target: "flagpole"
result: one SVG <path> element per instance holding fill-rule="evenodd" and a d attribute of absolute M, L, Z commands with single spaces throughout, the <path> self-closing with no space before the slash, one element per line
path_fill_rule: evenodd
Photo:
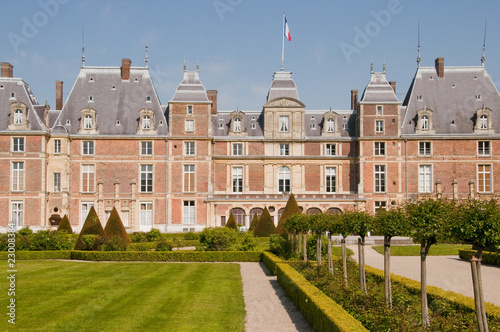
<path fill-rule="evenodd" d="M 283 13 L 283 21 L 282 28 L 283 26 L 282 39 L 282 49 L 281 66 L 281 71 L 284 71 L 284 46 L 285 28 L 285 13 Z"/>

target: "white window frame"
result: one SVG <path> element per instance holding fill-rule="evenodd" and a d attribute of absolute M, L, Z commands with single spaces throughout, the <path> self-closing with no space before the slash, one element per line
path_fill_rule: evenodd
<path fill-rule="evenodd" d="M 186 107 L 186 111 L 187 115 L 193 115 L 194 110 L 193 105 L 187 105 Z"/>
<path fill-rule="evenodd" d="M 143 193 L 152 193 L 154 190 L 154 180 L 153 165 L 151 164 L 142 164 L 144 165 L 140 165 L 140 192 Z"/>
<path fill-rule="evenodd" d="M 61 139 L 54 139 L 54 154 L 61 154 L 61 151 L 62 143 Z"/>
<path fill-rule="evenodd" d="M 80 213 L 80 225 L 84 226 L 83 225 L 86 219 L 91 208 L 91 207 L 95 206 L 95 203 L 93 202 L 81 202 L 80 207 L 81 208 Z"/>
<path fill-rule="evenodd" d="M 337 154 L 337 145 L 334 143 L 326 143 L 325 146 L 325 156 L 336 156 Z"/>
<path fill-rule="evenodd" d="M 237 118 L 234 119 L 234 124 L 233 128 L 234 132 L 241 132 L 242 128 L 242 123 L 241 119 Z"/>
<path fill-rule="evenodd" d="M 384 120 L 375 120 L 375 133 L 384 133 L 385 123 L 384 125 Z"/>
<path fill-rule="evenodd" d="M 429 131 L 429 117 L 427 115 L 423 115 L 421 118 L 421 130 L 427 131 L 428 129 Z"/>
<path fill-rule="evenodd" d="M 19 192 L 20 192 L 24 191 L 25 185 L 24 186 L 25 170 L 25 162 L 23 161 L 13 161 L 11 165 L 11 169 L 12 169 L 11 173 L 12 185 L 12 191 Z"/>
<path fill-rule="evenodd" d="M 195 224 L 196 222 L 196 206 L 195 201 L 191 200 L 185 200 L 187 201 L 183 201 L 183 224 Z"/>
<path fill-rule="evenodd" d="M 490 164 L 478 164 L 477 167 L 478 186 L 477 187 L 478 192 L 483 193 L 491 193 L 493 188 L 493 182 L 492 165 Z M 485 167 L 488 167 L 488 170 L 485 169 Z"/>
<path fill-rule="evenodd" d="M 95 153 L 95 145 L 94 141 L 82 141 L 82 155 L 94 155 Z"/>
<path fill-rule="evenodd" d="M 232 167 L 232 192 L 235 193 L 243 193 L 243 167 L 241 166 L 234 166 L 236 167 Z"/>
<path fill-rule="evenodd" d="M 374 165 L 374 192 L 377 193 L 385 193 L 387 190 L 387 180 L 386 165 Z"/>
<path fill-rule="evenodd" d="M 327 132 L 331 133 L 335 132 L 335 120 L 332 118 L 328 118 L 327 121 Z"/>
<path fill-rule="evenodd" d="M 144 115 L 142 119 L 142 129 L 144 130 L 148 130 L 152 128 L 151 123 L 151 117 L 148 115 Z"/>
<path fill-rule="evenodd" d="M 481 116 L 480 114 L 479 125 L 479 129 L 488 129 L 488 124 L 489 126 L 488 120 L 489 122 L 488 116 L 486 114 L 482 114 Z"/>
<path fill-rule="evenodd" d="M 325 189 L 327 193 L 336 193 L 337 185 L 337 167 L 327 166 L 325 169 Z"/>
<path fill-rule="evenodd" d="M 10 214 L 9 225 L 12 221 L 16 227 L 22 227 L 24 224 L 24 201 L 20 200 L 12 200 L 14 201 L 10 201 Z"/>
<path fill-rule="evenodd" d="M 25 152 L 25 137 L 13 137 L 12 142 L 12 152 Z"/>
<path fill-rule="evenodd" d="M 59 172 L 54 172 L 53 175 L 53 191 L 56 192 L 61 192 L 61 173 Z"/>
<path fill-rule="evenodd" d="M 431 156 L 432 154 L 432 143 L 428 141 L 421 141 L 423 142 L 419 142 L 419 150 L 418 152 L 419 156 Z"/>
<path fill-rule="evenodd" d="M 140 202 L 140 213 L 139 217 L 140 229 L 146 231 L 151 229 L 153 225 L 153 215 L 154 217 L 153 210 L 154 212 L 153 206 L 153 202 L 149 201 L 144 201 L 146 202 Z"/>
<path fill-rule="evenodd" d="M 379 210 L 384 209 L 382 210 L 387 210 L 387 201 L 374 201 L 374 211 L 376 214 Z"/>
<path fill-rule="evenodd" d="M 194 156 L 195 154 L 195 142 L 193 141 L 189 141 L 191 142 L 184 142 L 184 155 L 190 156 Z"/>
<path fill-rule="evenodd" d="M 280 143 L 279 146 L 279 155 L 282 156 L 289 156 L 290 154 L 290 144 L 288 143 Z"/>
<path fill-rule="evenodd" d="M 243 154 L 243 143 L 233 143 L 232 146 L 232 151 L 231 151 L 233 156 L 242 156 Z"/>
<path fill-rule="evenodd" d="M 432 191 L 432 165 L 424 164 L 426 165 L 419 165 L 418 174 L 418 189 L 419 193 L 431 193 Z"/>
<path fill-rule="evenodd" d="M 185 120 L 185 132 L 194 132 L 194 120 Z"/>
<path fill-rule="evenodd" d="M 382 116 L 383 114 L 383 106 L 379 105 L 377 105 L 376 108 L 376 115 L 378 116 Z"/>
<path fill-rule="evenodd" d="M 183 165 L 183 192 L 195 192 L 196 190 L 196 182 L 195 165 L 193 164 L 187 164 Z M 193 181 L 193 183 L 190 182 Z"/>
<path fill-rule="evenodd" d="M 91 193 L 95 192 L 95 165 L 93 164 L 82 164 L 81 167 L 81 192 L 84 193 Z M 87 186 L 84 186 L 84 179 L 86 179 Z"/>
<path fill-rule="evenodd" d="M 143 155 L 153 155 L 153 141 L 141 141 L 140 143 L 141 145 L 140 150 L 140 154 Z"/>
<path fill-rule="evenodd" d="M 279 118 L 279 131 L 282 132 L 289 132 L 289 116 L 287 115 L 280 115 Z"/>
<path fill-rule="evenodd" d="M 91 115 L 88 114 L 84 116 L 84 129 L 89 130 L 89 129 L 93 129 L 93 119 Z"/>
<path fill-rule="evenodd" d="M 385 142 L 374 142 L 374 155 L 377 156 L 385 156 L 386 154 L 386 146 Z"/>
<path fill-rule="evenodd" d="M 23 120 L 24 116 L 22 110 L 18 109 L 17 108 L 14 112 L 14 118 L 13 122 L 15 125 L 19 125 L 23 123 Z"/>
<path fill-rule="evenodd" d="M 491 154 L 491 142 L 489 141 L 478 141 L 478 155 L 481 156 L 490 156 Z"/>
<path fill-rule="evenodd" d="M 286 166 L 283 166 L 279 168 L 278 173 L 278 192 L 281 193 L 286 192 L 290 192 L 291 190 L 291 172 L 290 168 Z"/>

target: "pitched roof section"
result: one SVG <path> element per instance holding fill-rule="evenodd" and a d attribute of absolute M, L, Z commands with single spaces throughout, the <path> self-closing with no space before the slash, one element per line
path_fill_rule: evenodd
<path fill-rule="evenodd" d="M 295 83 L 292 77 L 292 72 L 279 71 L 281 72 L 275 72 L 273 76 L 273 80 L 270 87 L 267 98 L 267 102 L 279 98 L 285 97 L 294 99 L 299 100 L 298 91 Z"/>
<path fill-rule="evenodd" d="M 397 104 L 401 102 L 397 98 L 393 89 L 387 81 L 386 78 L 385 72 L 380 73 L 376 73 L 372 72 L 370 80 L 363 93 L 360 103 L 374 104 L 381 103 L 387 104 L 388 103 L 393 103 Z"/>
<path fill-rule="evenodd" d="M 425 108 L 432 110 L 432 120 L 436 135 L 459 134 L 474 134 L 473 118 L 477 110 L 483 107 L 493 110 L 491 121 L 495 130 L 500 130 L 500 119 L 498 115 L 500 104 L 500 96 L 485 68 L 480 66 L 469 67 L 444 67 L 444 77 L 438 77 L 435 67 L 422 67 L 418 68 L 403 104 L 407 107 L 402 125 L 402 135 L 415 134 L 415 129 L 418 110 Z"/>
<path fill-rule="evenodd" d="M 167 135 L 168 131 L 167 124 L 161 105 L 152 81 L 148 67 L 130 67 L 130 79 L 122 80 L 121 67 L 82 67 L 77 79 L 57 120 L 53 127 L 64 126 L 70 135 L 78 134 L 81 117 L 81 110 L 88 107 L 96 110 L 96 123 L 98 130 L 98 135 L 136 135 L 139 122 L 139 110 L 146 108 L 154 110 L 154 119 L 157 135 Z"/>
<path fill-rule="evenodd" d="M 210 101 L 207 96 L 205 88 L 200 80 L 198 71 L 184 71 L 183 81 L 178 86 L 172 99 L 170 102 L 190 102 L 194 103 L 199 102 L 205 103 Z"/>

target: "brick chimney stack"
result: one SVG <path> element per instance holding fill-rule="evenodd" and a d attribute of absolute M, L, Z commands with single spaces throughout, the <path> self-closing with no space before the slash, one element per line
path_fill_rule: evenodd
<path fill-rule="evenodd" d="M 435 66 L 438 77 L 440 78 L 444 77 L 444 59 L 443 57 L 439 57 L 435 59 Z"/>
<path fill-rule="evenodd" d="M 56 81 L 56 110 L 62 110 L 63 104 L 63 81 Z"/>
<path fill-rule="evenodd" d="M 389 83 L 393 90 L 396 95 L 396 81 L 390 81 Z"/>
<path fill-rule="evenodd" d="M 124 80 L 129 80 L 130 78 L 130 74 L 131 60 L 129 59 L 122 59 L 121 76 L 123 81 Z"/>
<path fill-rule="evenodd" d="M 351 108 L 353 111 L 356 107 L 358 102 L 358 90 L 351 90 Z"/>
<path fill-rule="evenodd" d="M 212 114 L 217 114 L 217 97 L 218 91 L 216 90 L 207 90 L 207 95 L 208 99 L 212 102 L 211 113 Z"/>
<path fill-rule="evenodd" d="M 13 65 L 12 65 L 9 63 L 3 62 L 0 64 L 1 68 L 1 77 L 8 78 L 12 78 L 13 76 Z"/>

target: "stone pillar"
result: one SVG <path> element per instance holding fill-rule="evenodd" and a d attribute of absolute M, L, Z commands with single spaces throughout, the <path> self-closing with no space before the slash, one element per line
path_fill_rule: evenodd
<path fill-rule="evenodd" d="M 129 226 L 131 231 L 136 231 L 139 229 L 136 225 L 136 183 L 135 179 L 132 179 L 130 183 L 131 191 L 131 198 L 129 208 Z"/>
<path fill-rule="evenodd" d="M 456 179 L 453 179 L 452 186 L 453 195 L 453 199 L 458 199 L 458 183 Z"/>
<path fill-rule="evenodd" d="M 469 182 L 469 197 L 470 199 L 474 199 L 475 197 L 475 181 L 471 178 Z"/>
<path fill-rule="evenodd" d="M 117 210 L 119 209 L 119 204 L 118 206 L 119 200 L 119 196 L 120 184 L 119 179 L 115 179 L 114 184 L 114 207 L 118 209 Z"/>
<path fill-rule="evenodd" d="M 96 211 L 101 221 L 103 221 L 105 218 L 104 209 L 103 190 L 103 180 L 101 179 L 99 179 L 97 186 L 98 192 L 97 207 L 97 211 Z"/>
<path fill-rule="evenodd" d="M 437 198 L 441 198 L 442 196 L 442 185 L 440 179 L 438 178 L 435 183 L 435 193 L 436 191 Z"/>

